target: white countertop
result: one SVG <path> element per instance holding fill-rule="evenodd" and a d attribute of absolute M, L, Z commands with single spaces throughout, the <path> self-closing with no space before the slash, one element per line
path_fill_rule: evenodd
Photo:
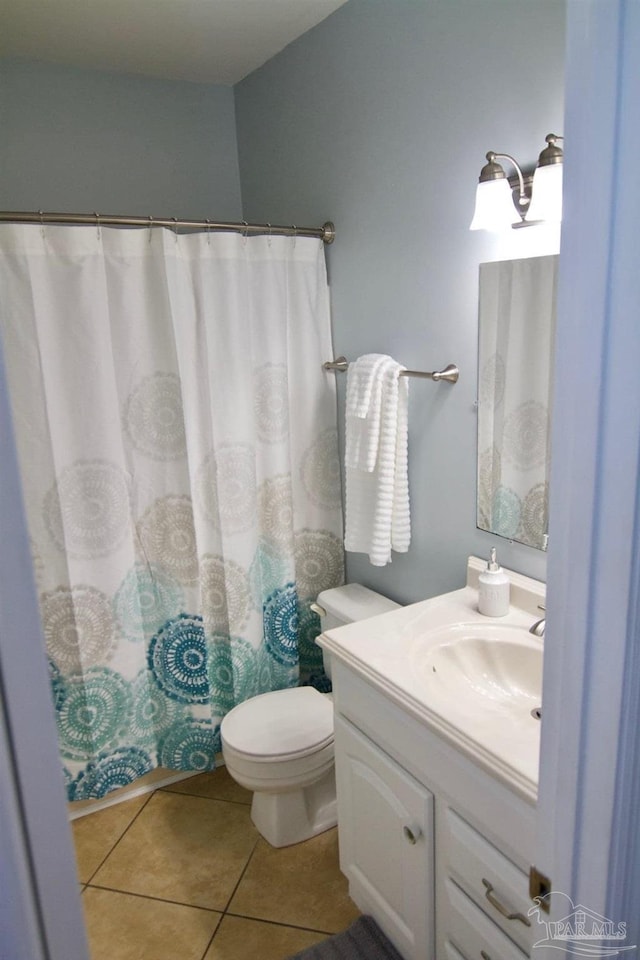
<path fill-rule="evenodd" d="M 530 650 L 536 659 L 543 640 L 528 633 L 532 623 L 542 615 L 537 604 L 544 602 L 544 584 L 512 573 L 511 610 L 505 618 L 488 618 L 478 613 L 476 584 L 482 562 L 470 557 L 466 588 L 328 631 L 318 638 L 318 643 L 334 657 L 351 668 L 404 709 L 528 799 L 536 801 L 537 793 L 540 732 L 540 722 L 529 715 L 532 702 L 523 701 L 523 709 L 502 712 L 493 704 L 485 711 L 474 697 L 452 695 L 451 688 L 431 678 L 428 666 L 433 649 L 443 641 L 438 629 L 457 624 L 463 633 L 466 624 L 469 634 L 478 633 L 478 627 L 497 639 L 505 634 Z"/>

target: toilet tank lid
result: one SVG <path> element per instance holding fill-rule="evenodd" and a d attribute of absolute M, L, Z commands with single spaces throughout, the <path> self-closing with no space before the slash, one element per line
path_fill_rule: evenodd
<path fill-rule="evenodd" d="M 397 609 L 400 605 L 388 598 L 360 584 L 352 583 L 323 591 L 318 595 L 317 602 L 327 613 L 346 623 L 361 620 Z"/>

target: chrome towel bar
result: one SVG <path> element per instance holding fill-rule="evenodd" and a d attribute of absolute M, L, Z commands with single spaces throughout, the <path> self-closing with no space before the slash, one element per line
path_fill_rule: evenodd
<path fill-rule="evenodd" d="M 400 376 L 414 377 L 430 379 L 436 381 L 445 381 L 453 384 L 457 382 L 459 377 L 459 370 L 457 366 L 453 364 L 449 364 L 443 370 L 430 372 L 409 370 L 407 369 L 400 371 Z M 340 356 L 335 360 L 331 361 L 327 361 L 323 364 L 323 368 L 328 371 L 341 372 L 346 372 L 350 363 L 344 356 Z"/>

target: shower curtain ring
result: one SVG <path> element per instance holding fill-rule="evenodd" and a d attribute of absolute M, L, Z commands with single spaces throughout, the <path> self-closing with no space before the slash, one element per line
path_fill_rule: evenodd
<path fill-rule="evenodd" d="M 149 226 L 148 241 L 150 244 L 152 240 L 152 231 L 154 220 L 153 216 L 149 216 L 148 218 L 149 222 Z"/>
<path fill-rule="evenodd" d="M 246 242 L 248 238 L 248 222 L 245 220 L 243 220 L 242 223 L 244 227 L 244 230 L 242 231 L 243 245 L 247 243 Z"/>
<path fill-rule="evenodd" d="M 211 228 L 209 218 L 208 220 L 207 218 L 206 223 L 207 224 L 206 229 L 207 245 L 210 246 Z"/>
<path fill-rule="evenodd" d="M 272 232 L 272 228 L 271 223 L 267 223 L 268 231 L 268 246 L 271 246 Z"/>
<path fill-rule="evenodd" d="M 297 227 L 294 223 L 292 226 L 293 232 L 293 247 L 295 248 L 297 240 Z"/>
<path fill-rule="evenodd" d="M 178 225 L 177 218 L 173 217 L 171 218 L 174 224 L 174 233 L 175 241 L 177 244 L 178 240 Z"/>
<path fill-rule="evenodd" d="M 40 225 L 41 229 L 40 231 L 42 239 L 45 239 L 44 215 L 44 212 L 41 210 L 38 211 L 40 218 Z"/>
<path fill-rule="evenodd" d="M 97 234 L 97 238 L 100 242 L 101 238 L 101 228 L 100 217 L 99 213 L 98 213 L 94 211 L 94 216 L 96 220 Z"/>

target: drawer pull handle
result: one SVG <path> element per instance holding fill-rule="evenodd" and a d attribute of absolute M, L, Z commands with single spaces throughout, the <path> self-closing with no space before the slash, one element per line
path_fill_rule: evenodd
<path fill-rule="evenodd" d="M 486 898 L 497 911 L 504 917 L 509 920 L 518 920 L 528 927 L 530 927 L 532 922 L 520 912 L 510 912 L 496 897 L 493 892 L 493 885 L 483 877 L 482 882 L 486 889 L 485 894 Z"/>
<path fill-rule="evenodd" d="M 481 950 L 481 956 L 482 960 L 491 960 L 491 957 L 483 950 Z"/>
<path fill-rule="evenodd" d="M 403 828 L 403 833 L 405 838 L 411 845 L 415 845 L 418 841 L 422 833 L 420 827 L 415 825 L 405 825 Z"/>

